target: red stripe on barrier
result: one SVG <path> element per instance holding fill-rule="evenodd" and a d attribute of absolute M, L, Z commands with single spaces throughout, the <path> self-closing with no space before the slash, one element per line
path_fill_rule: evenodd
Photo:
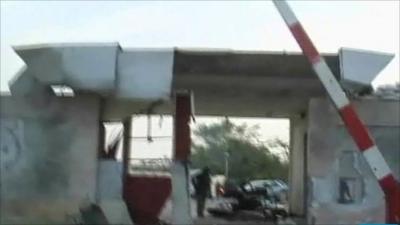
<path fill-rule="evenodd" d="M 295 23 L 289 27 L 293 35 L 300 46 L 304 53 L 312 64 L 316 63 L 316 62 L 320 61 L 320 56 L 317 50 L 313 44 L 311 40 L 303 28 L 300 23 Z"/>
<path fill-rule="evenodd" d="M 392 174 L 391 174 L 378 181 L 380 182 L 379 183 L 383 190 L 384 190 L 386 203 L 386 222 L 396 224 L 400 223 L 400 200 L 399 202 L 400 196 L 400 184 L 397 182 Z"/>
<path fill-rule="evenodd" d="M 367 129 L 358 116 L 355 111 L 352 105 L 350 104 L 340 109 L 339 110 L 340 114 L 350 134 L 353 138 L 360 151 L 364 151 L 374 145 L 374 143 L 372 139 L 369 134 Z"/>
<path fill-rule="evenodd" d="M 399 224 L 400 222 L 400 185 L 396 180 L 392 174 L 390 174 L 379 180 L 379 183 L 381 187 L 385 194 L 386 210 L 386 222 L 388 223 Z"/>
<path fill-rule="evenodd" d="M 389 195 L 396 192 L 397 188 L 398 188 L 396 179 L 394 178 L 393 174 L 388 174 L 388 175 L 384 177 L 378 181 L 385 194 L 385 195 Z"/>

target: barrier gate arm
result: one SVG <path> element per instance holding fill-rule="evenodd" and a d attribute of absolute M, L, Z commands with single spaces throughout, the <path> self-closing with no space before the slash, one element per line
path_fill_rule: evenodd
<path fill-rule="evenodd" d="M 327 92 L 337 109 L 346 127 L 371 169 L 386 197 L 386 222 L 395 223 L 400 223 L 400 186 L 397 182 L 384 158 L 376 145 L 374 140 L 369 133 L 367 128 L 360 119 L 354 108 L 351 104 L 345 93 L 324 60 L 319 53 L 300 23 L 291 9 L 285 0 L 273 0 L 273 2 L 302 50 L 303 54 L 307 57 L 319 79 L 322 83 Z"/>

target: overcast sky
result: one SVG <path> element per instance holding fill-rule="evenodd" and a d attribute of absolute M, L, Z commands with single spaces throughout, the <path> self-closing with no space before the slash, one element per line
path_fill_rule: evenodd
<path fill-rule="evenodd" d="M 267 1 L 249 2 L 221 2 L 201 1 L 185 2 L 181 1 L 149 2 L 131 1 L 127 2 L 105 1 L 68 1 L 64 2 L 60 1 L 1 1 L 1 91 L 8 90 L 7 82 L 24 63 L 12 52 L 11 45 L 17 45 L 55 42 L 118 42 L 124 47 L 184 47 L 225 48 L 247 50 L 301 51 L 300 50 L 271 2 Z M 351 47 L 395 53 L 396 57 L 375 81 L 374 85 L 399 82 L 399 1 L 295 1 L 289 3 L 321 52 L 336 52 L 341 47 Z"/>

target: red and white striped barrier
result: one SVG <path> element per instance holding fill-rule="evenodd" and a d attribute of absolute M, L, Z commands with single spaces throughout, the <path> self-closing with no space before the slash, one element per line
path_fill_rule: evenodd
<path fill-rule="evenodd" d="M 314 70 L 340 114 L 346 127 L 359 149 L 363 154 L 379 183 L 386 197 L 387 209 L 387 222 L 396 223 L 400 223 L 400 186 L 394 177 L 390 169 L 366 127 L 360 119 L 354 109 L 349 100 L 323 58 L 319 53 L 289 6 L 285 0 L 272 0 L 305 55 L 311 63 Z"/>

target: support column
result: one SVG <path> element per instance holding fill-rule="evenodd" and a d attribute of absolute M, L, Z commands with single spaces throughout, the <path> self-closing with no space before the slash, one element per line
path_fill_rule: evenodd
<path fill-rule="evenodd" d="M 290 213 L 299 216 L 305 216 L 306 208 L 306 185 L 306 153 L 307 149 L 306 144 L 307 120 L 304 116 L 300 117 L 290 117 L 290 157 L 289 180 L 289 209 Z"/>
<path fill-rule="evenodd" d="M 129 171 L 130 154 L 131 144 L 131 136 L 132 117 L 127 117 L 123 122 L 123 166 L 122 170 L 123 192 L 123 197 L 125 200 L 126 196 L 126 186 L 127 188 L 126 182 Z"/>
<path fill-rule="evenodd" d="M 191 111 L 192 105 L 190 92 L 178 92 L 175 96 L 175 103 L 174 132 L 174 153 L 173 164 L 171 169 L 172 179 L 172 199 L 173 207 L 172 211 L 173 215 L 173 224 L 192 224 L 191 217 L 191 211 L 189 187 L 189 171 L 188 164 L 190 156 L 191 141 L 190 134 L 190 120 L 192 112 Z"/>
<path fill-rule="evenodd" d="M 98 145 L 97 164 L 96 183 L 96 200 L 95 198 L 96 203 L 99 203 L 101 199 L 100 198 L 100 187 L 101 189 L 99 182 L 101 170 L 100 171 L 102 156 L 103 156 L 105 140 L 105 128 L 102 121 L 99 120 L 98 125 L 99 125 L 98 140 Z"/>

